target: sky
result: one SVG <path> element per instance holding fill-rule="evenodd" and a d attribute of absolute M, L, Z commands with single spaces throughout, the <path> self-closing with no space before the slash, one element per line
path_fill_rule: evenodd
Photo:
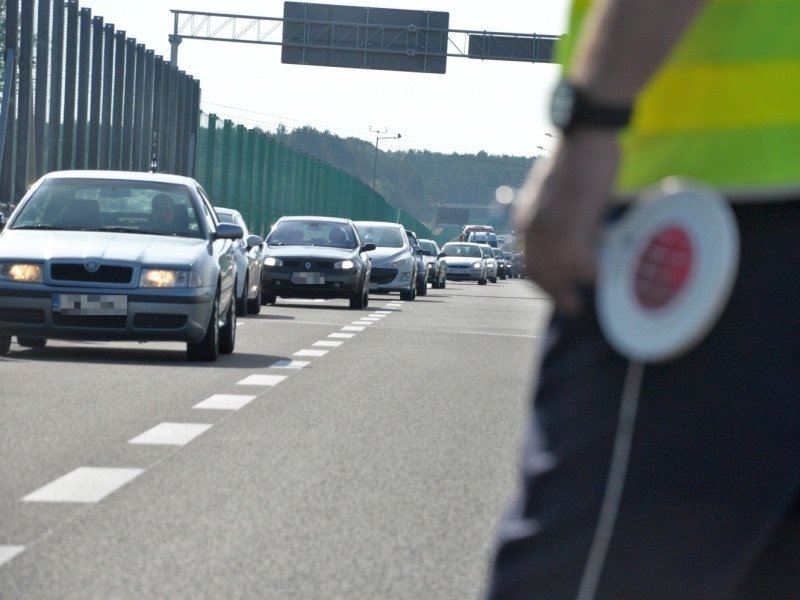
<path fill-rule="evenodd" d="M 553 148 L 552 139 L 544 134 L 555 132 L 548 115 L 549 98 L 561 72 L 556 65 L 475 60 L 449 57 L 446 75 L 288 65 L 280 63 L 280 47 L 274 46 L 185 39 L 179 48 L 178 66 L 202 82 L 201 110 L 247 126 L 273 130 L 281 122 L 290 129 L 308 124 L 341 136 L 376 141 L 370 129 L 388 129 L 388 135 L 402 134 L 401 140 L 381 140 L 380 147 L 386 150 L 427 150 L 446 153 L 459 152 L 533 156 L 546 153 L 536 147 Z M 450 12 L 450 28 L 550 35 L 561 35 L 565 30 L 569 0 L 373 0 L 359 1 L 337 0 L 336 4 Z M 170 48 L 167 37 L 173 30 L 173 9 L 278 17 L 283 15 L 283 0 L 136 0 L 81 0 L 80 4 L 146 46 L 169 60 Z"/>

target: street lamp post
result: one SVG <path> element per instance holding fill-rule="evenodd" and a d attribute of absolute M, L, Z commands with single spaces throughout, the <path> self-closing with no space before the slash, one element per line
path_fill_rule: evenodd
<path fill-rule="evenodd" d="M 537 149 L 544 150 L 542 151 L 547 151 L 551 153 L 551 156 L 553 153 L 551 149 L 545 148 L 541 146 L 537 146 Z"/>
<path fill-rule="evenodd" d="M 398 133 L 396 136 L 389 136 L 381 137 L 380 134 L 389 132 L 387 127 L 382 131 L 378 129 L 373 130 L 371 125 L 368 131 L 376 133 L 375 155 L 374 160 L 373 176 L 372 189 L 375 190 L 377 168 L 377 164 L 378 150 L 379 140 L 384 139 L 401 139 L 401 134 Z"/>

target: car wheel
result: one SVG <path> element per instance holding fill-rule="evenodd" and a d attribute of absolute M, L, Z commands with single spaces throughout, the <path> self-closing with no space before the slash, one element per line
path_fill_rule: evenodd
<path fill-rule="evenodd" d="M 267 296 L 262 295 L 261 304 L 263 305 L 276 304 L 277 300 L 277 297 L 273 295 L 265 295 Z"/>
<path fill-rule="evenodd" d="M 226 316 L 226 324 L 220 328 L 219 335 L 219 352 L 222 354 L 230 354 L 234 351 L 236 338 L 236 320 L 237 316 L 235 313 L 233 299 L 230 303 Z"/>
<path fill-rule="evenodd" d="M 422 296 L 426 296 L 427 294 L 427 280 L 426 280 L 419 286 L 417 286 L 416 291 L 417 291 L 417 295 Z"/>
<path fill-rule="evenodd" d="M 47 340 L 46 338 L 35 337 L 21 336 L 23 337 L 17 336 L 17 342 L 20 346 L 30 348 L 41 348 L 45 347 Z"/>
<path fill-rule="evenodd" d="M 409 291 L 409 299 L 410 301 L 414 301 L 416 299 L 417 295 L 417 289 L 415 285 L 412 285 L 411 289 Z"/>
<path fill-rule="evenodd" d="M 198 361 L 211 362 L 217 359 L 219 352 L 219 294 L 217 293 L 214 301 L 205 336 L 199 343 L 187 343 L 187 359 L 190 361 Z"/>
<path fill-rule="evenodd" d="M 11 340 L 11 336 L 3 335 L 0 338 L 0 355 L 7 355 L 10 349 Z"/>
<path fill-rule="evenodd" d="M 484 275 L 484 277 L 478 280 L 478 285 L 486 285 L 487 283 L 487 279 Z"/>
<path fill-rule="evenodd" d="M 247 314 L 256 315 L 260 313 L 262 304 L 262 290 L 259 285 L 257 295 L 254 299 L 247 299 Z"/>
<path fill-rule="evenodd" d="M 439 278 L 437 277 L 432 283 L 432 288 L 435 289 L 439 289 L 440 285 Z"/>
<path fill-rule="evenodd" d="M 491 283 L 496 284 L 497 282 L 497 277 L 493 277 L 495 278 L 490 278 Z"/>
<path fill-rule="evenodd" d="M 238 283 L 234 285 L 235 310 L 237 316 L 244 316 L 247 312 L 247 294 L 249 282 L 248 278 L 246 278 L 244 283 L 243 292 L 241 297 L 235 297 Z"/>
<path fill-rule="evenodd" d="M 351 298 L 349 303 L 350 309 L 360 310 L 366 308 L 368 295 L 368 287 L 363 280 L 362 280 L 355 296 Z"/>

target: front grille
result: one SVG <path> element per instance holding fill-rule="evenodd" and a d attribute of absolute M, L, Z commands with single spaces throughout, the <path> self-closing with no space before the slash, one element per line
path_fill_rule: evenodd
<path fill-rule="evenodd" d="M 124 284 L 130 283 L 133 275 L 133 267 L 106 265 L 101 265 L 97 271 L 93 272 L 88 271 L 83 264 L 79 263 L 57 263 L 50 266 L 51 279 L 58 281 L 71 281 L 95 283 Z"/>
<path fill-rule="evenodd" d="M 177 329 L 184 327 L 188 319 L 188 315 L 176 314 L 137 313 L 134 317 L 133 327 L 139 329 L 158 329 L 162 330 Z"/>
<path fill-rule="evenodd" d="M 0 308 L 0 321 L 8 323 L 21 324 L 28 324 L 41 325 L 45 324 L 45 311 L 41 309 L 13 308 Z"/>
<path fill-rule="evenodd" d="M 123 329 L 127 321 L 127 316 L 123 315 L 67 315 L 56 312 L 52 315 L 54 325 L 60 327 L 73 327 L 88 328 L 111 329 Z"/>
<path fill-rule="evenodd" d="M 312 266 L 307 270 L 314 271 L 319 270 L 334 269 L 334 262 L 330 261 L 299 260 L 298 260 L 283 260 L 283 266 L 290 268 L 301 268 L 306 269 L 305 265 L 308 261 Z"/>
<path fill-rule="evenodd" d="M 396 278 L 398 271 L 397 269 L 383 268 L 373 268 L 371 271 L 370 282 L 379 284 L 379 285 L 391 283 Z"/>

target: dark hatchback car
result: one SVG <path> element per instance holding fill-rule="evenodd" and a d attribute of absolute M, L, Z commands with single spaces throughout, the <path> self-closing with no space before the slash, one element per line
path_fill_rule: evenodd
<path fill-rule="evenodd" d="M 264 254 L 261 285 L 262 289 L 262 304 L 274 304 L 278 296 L 285 298 L 323 299 L 346 298 L 350 300 L 350 309 L 362 309 L 368 305 L 369 284 L 371 263 L 364 253 L 376 249 L 374 244 L 362 244 L 356 228 L 351 220 L 322 217 L 283 217 L 276 224 L 267 238 Z"/>
<path fill-rule="evenodd" d="M 441 251 L 435 241 L 421 239 L 419 242 L 424 252 L 424 257 L 429 266 L 428 271 L 428 281 L 434 289 L 444 289 L 446 286 L 446 276 L 447 266 L 445 260 L 439 256 Z"/>

